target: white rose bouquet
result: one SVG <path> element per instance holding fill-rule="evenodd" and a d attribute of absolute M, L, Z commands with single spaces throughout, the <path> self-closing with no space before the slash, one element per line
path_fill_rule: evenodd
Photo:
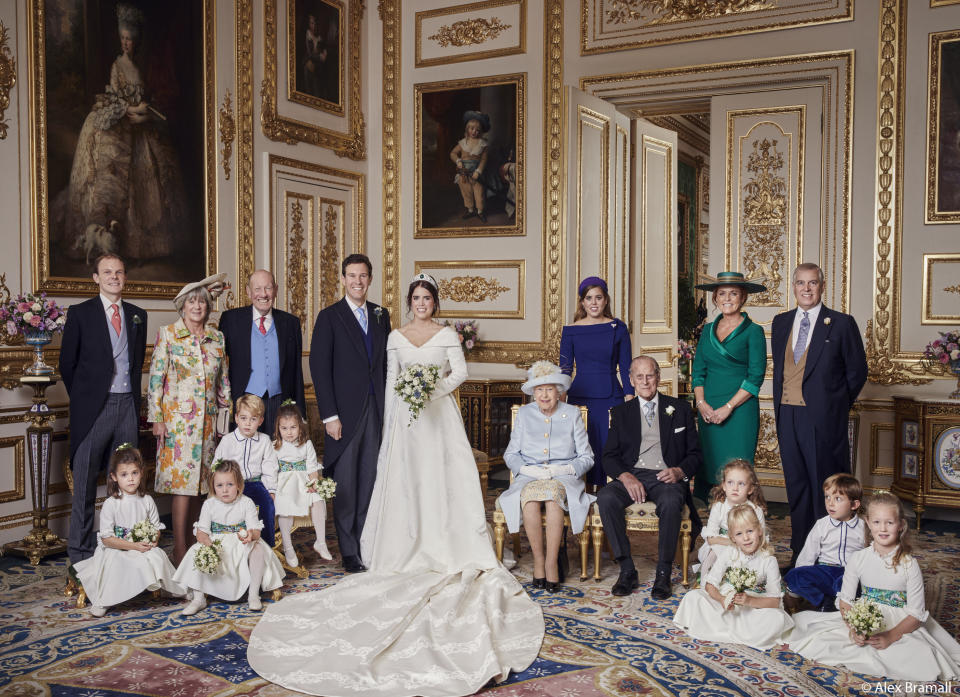
<path fill-rule="evenodd" d="M 146 519 L 136 523 L 131 530 L 130 534 L 132 542 L 141 542 L 156 543 L 159 538 L 159 529 L 148 520 Z"/>
<path fill-rule="evenodd" d="M 855 602 L 844 616 L 846 623 L 857 633 L 865 637 L 869 637 L 884 630 L 884 619 L 881 611 L 877 604 L 868 598 L 862 597 Z"/>
<path fill-rule="evenodd" d="M 757 585 L 758 581 L 758 577 L 756 571 L 747 567 L 741 566 L 735 566 L 727 569 L 724 575 L 724 580 L 732 587 L 733 591 L 725 596 L 724 609 L 729 608 L 733 599 L 736 594 L 741 593 Z"/>
<path fill-rule="evenodd" d="M 325 500 L 329 500 L 334 497 L 337 484 L 332 478 L 322 477 L 314 480 L 308 480 L 306 483 L 306 492 L 316 494 Z"/>
<path fill-rule="evenodd" d="M 408 426 L 412 425 L 428 402 L 440 378 L 440 366 L 433 364 L 411 364 L 398 375 L 394 388 L 395 393 L 407 404 L 410 412 L 410 419 Z"/>
<path fill-rule="evenodd" d="M 194 568 L 202 573 L 213 574 L 217 573 L 221 562 L 221 542 L 218 538 L 209 546 L 205 545 L 201 545 L 195 553 L 193 562 Z"/>

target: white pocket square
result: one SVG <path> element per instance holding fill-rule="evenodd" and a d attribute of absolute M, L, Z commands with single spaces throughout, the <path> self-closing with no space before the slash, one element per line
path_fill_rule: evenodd
<path fill-rule="evenodd" d="M 678 433 L 684 431 L 686 427 L 684 426 L 677 428 L 674 431 L 674 433 Z"/>

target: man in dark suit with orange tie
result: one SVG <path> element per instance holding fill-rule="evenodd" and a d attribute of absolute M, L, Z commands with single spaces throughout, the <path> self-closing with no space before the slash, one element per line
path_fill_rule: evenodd
<path fill-rule="evenodd" d="M 602 454 L 602 464 L 607 476 L 616 479 L 597 491 L 597 501 L 604 530 L 620 568 L 619 576 L 612 589 L 613 595 L 626 596 L 639 586 L 638 575 L 632 559 L 624 514 L 625 509 L 633 503 L 642 503 L 649 499 L 655 503 L 659 524 L 658 562 L 651 596 L 660 601 L 671 596 L 671 574 L 684 505 L 688 505 L 695 536 L 701 525 L 691 497 L 689 481 L 703 461 L 693 411 L 687 402 L 658 392 L 660 369 L 656 359 L 642 355 L 633 359 L 630 368 L 630 381 L 636 392 L 636 398 L 611 408 L 609 434 Z"/>
<path fill-rule="evenodd" d="M 793 272 L 793 291 L 797 301 L 797 309 L 777 315 L 772 322 L 771 345 L 773 361 L 773 396 L 779 446 L 791 518 L 791 540 L 792 558 L 787 568 L 792 568 L 815 521 L 826 515 L 822 484 L 832 474 L 850 471 L 850 444 L 848 438 L 848 414 L 867 378 L 867 364 L 860 331 L 853 317 L 826 307 L 821 303 L 824 281 L 823 269 L 812 263 L 801 263 Z"/>
<path fill-rule="evenodd" d="M 142 368 L 145 354 L 147 314 L 144 310 L 121 299 L 126 278 L 124 261 L 119 257 L 111 254 L 99 257 L 94 264 L 93 279 L 100 289 L 98 296 L 69 308 L 60 350 L 59 369 L 69 395 L 70 456 L 74 486 L 68 540 L 68 553 L 72 564 L 93 556 L 96 544 L 93 527 L 98 474 L 115 448 L 125 442 L 136 443 L 138 434 Z"/>

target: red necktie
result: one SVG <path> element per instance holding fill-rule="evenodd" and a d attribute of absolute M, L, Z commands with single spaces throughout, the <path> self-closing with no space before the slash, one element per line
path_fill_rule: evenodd
<path fill-rule="evenodd" d="M 259 319 L 259 330 L 262 335 L 264 335 L 268 332 L 265 326 L 265 316 L 260 316 Z"/>
<path fill-rule="evenodd" d="M 111 304 L 110 306 L 113 312 L 111 319 L 111 324 L 117 335 L 120 336 L 121 332 L 121 319 L 119 313 L 117 304 Z"/>

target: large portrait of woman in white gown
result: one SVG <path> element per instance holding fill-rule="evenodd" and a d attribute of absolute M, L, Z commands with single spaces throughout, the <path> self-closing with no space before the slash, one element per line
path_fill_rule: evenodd
<path fill-rule="evenodd" d="M 208 1 L 174 0 L 170 2 L 47 0 L 35 40 L 46 85 L 36 104 L 45 114 L 38 134 L 47 158 L 36 165 L 46 169 L 40 204 L 48 210 L 40 230 L 41 281 L 89 280 L 88 266 L 100 253 L 118 253 L 125 259 L 129 275 L 146 285 L 131 289 L 135 295 L 173 295 L 183 283 L 207 272 L 206 167 L 216 168 L 214 162 L 206 163 L 204 112 L 206 83 L 214 78 L 205 71 L 205 26 Z"/>
<path fill-rule="evenodd" d="M 438 306 L 436 280 L 418 273 L 407 294 L 411 321 L 389 335 L 384 429 L 375 485 L 361 540 L 361 553 L 368 572 L 349 575 L 330 588 L 290 596 L 270 606 L 251 635 L 248 656 L 251 667 L 266 679 L 292 689 L 323 696 L 445 697 L 473 694 L 491 680 L 504 680 L 511 671 L 524 671 L 537 657 L 544 633 L 543 613 L 511 573 L 497 561 L 488 529 L 478 474 L 453 391 L 467 378 L 466 362 L 455 331 L 432 320 Z M 416 364 L 439 365 L 442 377 L 417 418 L 392 389 L 401 371 Z"/>

